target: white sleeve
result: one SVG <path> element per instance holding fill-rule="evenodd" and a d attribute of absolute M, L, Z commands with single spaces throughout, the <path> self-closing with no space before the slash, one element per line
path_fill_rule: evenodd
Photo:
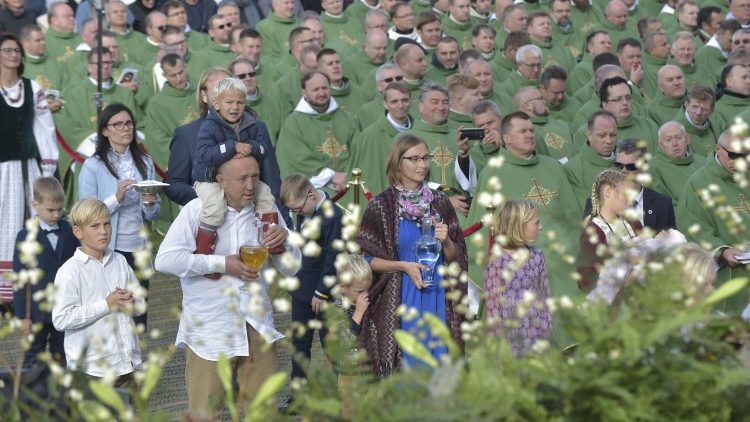
<path fill-rule="evenodd" d="M 300 269 L 302 256 L 301 251 L 297 246 L 293 245 L 287 241 L 285 245 L 286 250 L 284 253 L 276 255 L 272 255 L 273 264 L 276 269 L 285 276 L 290 277 L 294 276 Z M 274 205 L 274 209 L 278 215 L 279 225 L 283 228 L 289 231 L 283 218 L 278 209 Z"/>
<path fill-rule="evenodd" d="M 310 178 L 310 181 L 315 188 L 319 189 L 327 185 L 335 175 L 335 171 L 330 168 L 324 168 L 319 174 Z"/>
<path fill-rule="evenodd" d="M 109 308 L 107 304 L 106 299 L 102 299 L 88 305 L 82 305 L 81 288 L 73 274 L 70 274 L 69 268 L 63 267 L 58 272 L 55 279 L 55 291 L 53 300 L 52 317 L 52 321 L 55 328 L 59 331 L 74 330 L 88 326 L 109 313 Z"/>
<path fill-rule="evenodd" d="M 34 81 L 31 81 L 33 95 L 35 116 L 33 126 L 33 131 L 42 162 L 43 176 L 52 176 L 57 167 L 59 156 L 59 152 L 56 139 L 54 122 L 46 99 L 46 95 L 44 89 Z"/>
<path fill-rule="evenodd" d="M 469 175 L 468 179 L 461 169 L 458 162 L 458 158 L 455 159 L 454 168 L 454 174 L 461 188 L 468 192 L 473 196 L 476 191 L 478 182 L 477 181 L 477 170 L 476 165 L 473 159 L 469 156 Z"/>

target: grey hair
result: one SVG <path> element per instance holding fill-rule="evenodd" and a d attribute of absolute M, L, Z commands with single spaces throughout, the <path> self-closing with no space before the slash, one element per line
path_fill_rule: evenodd
<path fill-rule="evenodd" d="M 218 4 L 217 9 L 217 11 L 221 9 L 229 6 L 234 7 L 238 9 L 240 9 L 239 5 L 234 1 L 232 0 L 223 0 Z"/>
<path fill-rule="evenodd" d="M 627 138 L 620 141 L 616 146 L 615 151 L 615 155 L 622 153 L 627 154 L 631 154 L 637 152 L 644 154 L 647 150 L 639 145 L 639 140 L 632 138 Z"/>
<path fill-rule="evenodd" d="M 543 54 L 541 49 L 535 45 L 529 44 L 521 47 L 517 50 L 516 55 L 516 62 L 524 62 L 525 56 L 527 52 L 534 57 L 538 58 L 542 58 Z"/>
<path fill-rule="evenodd" d="M 384 63 L 377 68 L 375 75 L 375 79 L 376 83 L 380 80 L 384 72 L 391 70 L 398 70 L 399 73 L 401 73 L 401 70 L 396 64 L 392 63 Z"/>
<path fill-rule="evenodd" d="M 480 114 L 484 113 L 487 111 L 492 111 L 497 117 L 503 117 L 498 106 L 496 103 L 490 100 L 481 100 L 473 105 L 470 111 L 470 115 L 474 116 Z"/>
<path fill-rule="evenodd" d="M 447 88 L 437 83 L 433 82 L 428 82 L 423 85 L 420 89 L 419 96 L 419 101 L 422 102 L 427 94 L 432 91 L 438 91 L 443 93 L 449 98 L 451 97 Z"/>
<path fill-rule="evenodd" d="M 320 16 L 317 12 L 311 11 L 305 11 L 303 12 L 302 12 L 299 18 L 299 22 L 300 26 L 304 26 L 304 23 L 311 20 L 315 20 L 322 23 Z"/>
<path fill-rule="evenodd" d="M 613 71 L 617 71 L 621 72 L 621 75 L 624 76 L 624 70 L 619 66 L 611 64 L 606 64 L 598 68 L 594 75 L 595 91 L 598 93 L 601 86 L 605 80 L 611 78 Z"/>
<path fill-rule="evenodd" d="M 673 36 L 672 44 L 674 45 L 675 42 L 683 39 L 693 41 L 693 44 L 695 44 L 695 39 L 693 34 L 687 31 L 680 31 L 676 33 Z"/>
<path fill-rule="evenodd" d="M 247 89 L 243 81 L 233 77 L 228 77 L 230 78 L 225 78 L 219 81 L 215 87 L 214 92 L 214 98 L 218 98 L 223 93 L 232 91 L 235 92 L 242 92 L 243 96 L 247 96 Z"/>
<path fill-rule="evenodd" d="M 119 0 L 111 0 L 107 2 L 105 8 L 106 12 L 109 12 L 110 7 L 113 5 L 118 3 L 122 5 L 127 9 L 127 6 L 123 1 Z"/>
<path fill-rule="evenodd" d="M 736 36 L 738 35 L 745 34 L 750 34 L 750 28 L 741 28 L 739 29 L 733 33 L 732 37 L 732 41 L 734 41 Z"/>
<path fill-rule="evenodd" d="M 661 139 L 663 133 L 667 128 L 671 126 L 675 126 L 679 128 L 682 132 L 683 134 L 687 134 L 684 125 L 676 121 L 668 121 L 659 127 L 657 134 L 658 135 L 658 139 Z"/>
<path fill-rule="evenodd" d="M 681 69 L 677 66 L 675 65 L 667 64 L 663 66 L 657 71 L 657 86 L 658 84 L 660 90 L 663 79 L 663 74 L 668 70 L 673 68 L 678 70 L 680 75 L 684 78 L 684 74 Z"/>
<path fill-rule="evenodd" d="M 380 15 L 390 22 L 390 18 L 387 13 L 386 13 L 381 9 L 370 9 L 365 16 L 365 18 L 364 22 L 366 22 L 369 17 L 373 15 Z"/>

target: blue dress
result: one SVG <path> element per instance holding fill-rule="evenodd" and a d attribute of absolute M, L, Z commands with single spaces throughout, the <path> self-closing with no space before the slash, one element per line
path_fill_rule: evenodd
<path fill-rule="evenodd" d="M 444 258 L 442 253 L 436 264 L 433 279 L 433 285 L 420 290 L 416 287 L 407 273 L 403 273 L 402 290 L 402 305 L 408 308 L 416 308 L 419 317 L 408 320 L 402 316 L 401 329 L 419 338 L 421 342 L 439 362 L 443 355 L 447 353 L 447 347 L 440 341 L 432 337 L 429 329 L 426 325 L 418 326 L 423 314 L 432 313 L 445 323 L 446 319 L 446 302 L 445 289 L 442 285 L 442 277 L 438 273 L 438 268 L 444 264 Z M 413 245 L 421 236 L 421 229 L 415 220 L 400 219 L 399 224 L 398 255 L 400 261 L 411 262 L 417 262 Z M 403 364 L 408 367 L 415 367 L 423 363 L 403 351 Z"/>

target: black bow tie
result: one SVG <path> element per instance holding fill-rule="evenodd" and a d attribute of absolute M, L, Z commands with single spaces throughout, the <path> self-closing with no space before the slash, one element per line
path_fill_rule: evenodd
<path fill-rule="evenodd" d="M 54 229 L 42 229 L 42 232 L 46 235 L 52 234 L 59 235 L 59 234 L 61 230 L 58 228 Z"/>

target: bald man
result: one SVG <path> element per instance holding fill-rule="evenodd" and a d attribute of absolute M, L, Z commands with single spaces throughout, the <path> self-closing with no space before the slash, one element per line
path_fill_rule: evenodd
<path fill-rule="evenodd" d="M 368 32 L 365 37 L 363 47 L 361 50 L 345 58 L 343 62 L 343 68 L 352 83 L 361 87 L 364 81 L 370 73 L 385 62 L 389 41 L 387 34 L 383 30 L 375 29 Z"/>
<path fill-rule="evenodd" d="M 658 146 L 649 164 L 649 173 L 652 178 L 651 188 L 672 198 L 674 207 L 677 205 L 687 180 L 706 164 L 706 158 L 698 154 L 694 154 L 690 144 L 692 139 L 682 124 L 674 121 L 670 121 L 663 124 L 658 130 Z"/>
<path fill-rule="evenodd" d="M 606 6 L 604 10 L 604 15 L 605 19 L 601 21 L 601 25 L 606 29 L 610 36 L 612 45 L 617 45 L 620 40 L 628 37 L 638 39 L 638 34 L 628 26 L 628 7 L 622 0 L 611 0 Z"/>
<path fill-rule="evenodd" d="M 664 65 L 657 73 L 658 92 L 653 97 L 648 107 L 648 115 L 651 120 L 659 126 L 673 119 L 676 113 L 681 109 L 685 99 L 686 91 L 686 87 L 684 75 L 680 68 L 674 65 Z"/>
<path fill-rule="evenodd" d="M 534 132 L 536 140 L 536 151 L 541 154 L 549 156 L 559 161 L 563 164 L 577 152 L 572 143 L 572 136 L 567 124 L 558 120 L 549 118 L 549 111 L 544 101 L 544 98 L 540 90 L 535 87 L 522 87 L 515 95 L 513 99 L 516 111 L 521 111 L 525 113 L 529 116 L 534 127 Z"/>

